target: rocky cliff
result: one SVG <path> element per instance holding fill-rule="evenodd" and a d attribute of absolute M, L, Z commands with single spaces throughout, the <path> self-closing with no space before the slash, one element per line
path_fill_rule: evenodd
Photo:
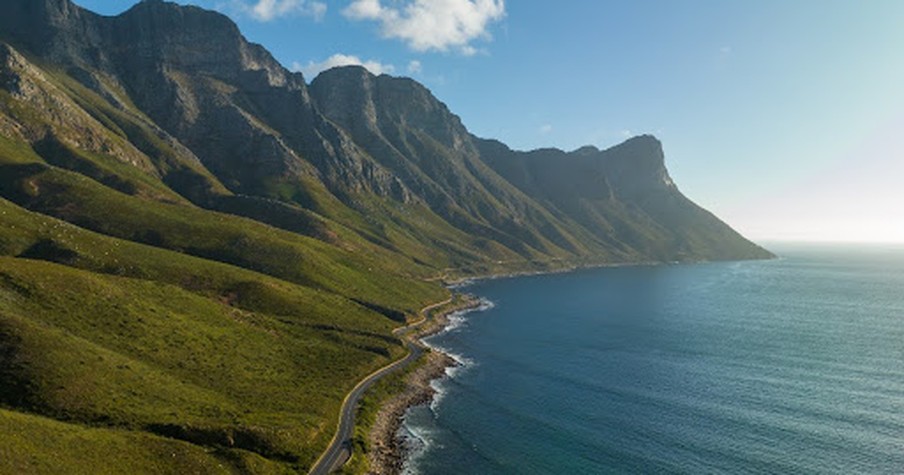
<path fill-rule="evenodd" d="M 373 242 L 439 267 L 475 265 L 485 261 L 553 262 L 662 261 L 764 257 L 769 255 L 684 197 L 667 174 L 662 146 L 653 137 L 638 137 L 603 152 L 589 146 L 569 154 L 555 149 L 516 153 L 501 143 L 473 137 L 454 114 L 423 86 L 410 79 L 373 75 L 359 67 L 338 68 L 321 74 L 308 86 L 301 74 L 287 71 L 262 47 L 248 42 L 227 17 L 210 11 L 154 0 L 143 1 L 117 17 L 100 17 L 65 0 L 9 0 L 2 7 L 1 38 L 27 62 L 33 60 L 73 84 L 57 92 L 72 114 L 88 116 L 109 133 L 84 133 L 123 143 L 105 153 L 161 178 L 176 193 L 202 207 L 240 212 L 274 224 L 261 199 L 317 214 L 348 227 Z M 27 120 L 8 112 L 7 120 L 28 129 Z M 78 133 L 53 133 L 78 142 Z M 235 205 L 252 199 L 254 206 Z M 32 144 L 44 138 L 30 136 Z"/>

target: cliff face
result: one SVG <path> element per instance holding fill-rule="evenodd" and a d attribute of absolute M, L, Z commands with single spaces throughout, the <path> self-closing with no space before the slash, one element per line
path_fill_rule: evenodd
<path fill-rule="evenodd" d="M 302 77 L 287 72 L 263 48 L 246 42 L 235 25 L 224 16 L 198 8 L 153 1 L 140 3 L 120 16 L 101 20 L 102 47 L 110 61 L 106 73 L 120 82 L 136 106 L 195 153 L 207 167 L 231 190 L 238 193 L 264 194 L 271 181 L 313 174 L 313 166 L 299 156 L 299 150 L 310 144 L 315 127 L 315 114 Z M 278 129 L 295 132 L 290 134 L 279 133 Z"/>
<path fill-rule="evenodd" d="M 62 134 L 80 148 L 76 130 L 118 146 L 92 147 L 162 179 L 167 186 L 200 206 L 224 209 L 225 201 L 255 200 L 254 213 L 243 207 L 243 214 L 274 224 L 261 199 L 273 200 L 273 206 L 306 209 L 336 221 L 388 249 L 439 265 L 470 265 L 486 261 L 658 261 L 763 257 L 770 255 L 682 196 L 668 175 L 660 142 L 650 136 L 638 137 L 603 152 L 590 146 L 570 153 L 552 149 L 516 153 L 501 143 L 473 137 L 455 115 L 423 86 L 409 79 L 373 75 L 359 67 L 338 68 L 319 75 L 309 87 L 301 75 L 287 71 L 261 46 L 249 43 L 227 17 L 198 8 L 147 0 L 116 17 L 101 17 L 63 0 L 9 0 L 0 7 L 0 38 L 26 57 L 39 59 L 69 86 L 42 92 L 87 118 L 75 122 L 97 124 L 97 130 L 74 125 Z M 7 130 L 34 128 L 18 108 L 7 107 Z M 14 100 L 24 108 L 35 107 L 35 98 L 18 95 Z M 40 138 L 28 135 L 27 142 L 36 143 Z"/>
<path fill-rule="evenodd" d="M 346 130 L 363 150 L 396 176 L 419 198 L 443 218 L 458 228 L 499 242 L 520 252 L 554 253 L 579 246 L 547 211 L 496 173 L 482 160 L 474 139 L 455 115 L 423 86 L 410 79 L 373 75 L 361 67 L 344 67 L 324 72 L 313 81 L 311 91 L 320 111 L 331 121 Z"/>
<path fill-rule="evenodd" d="M 96 15 L 75 5 L 68 0 L 9 0 L 2 5 L 3 14 L 0 18 L 0 29 L 3 33 L 4 40 L 13 43 L 17 46 L 54 61 L 68 62 L 74 59 L 81 63 L 99 64 L 102 52 L 96 48 L 99 42 L 99 33 L 96 28 Z"/>
<path fill-rule="evenodd" d="M 481 154 L 491 167 L 525 193 L 560 214 L 567 215 L 593 234 L 605 240 L 606 245 L 629 252 L 637 252 L 654 261 L 710 259 L 763 258 L 769 253 L 752 244 L 717 218 L 685 197 L 672 180 L 665 166 L 662 145 L 656 138 L 646 135 L 633 138 L 607 150 L 585 147 L 569 153 L 554 149 L 537 150 L 532 152 L 516 152 L 496 141 L 479 141 Z"/>

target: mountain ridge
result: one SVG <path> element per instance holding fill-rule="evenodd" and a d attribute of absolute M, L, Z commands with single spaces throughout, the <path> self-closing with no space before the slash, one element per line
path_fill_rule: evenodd
<path fill-rule="evenodd" d="M 411 79 L 374 75 L 360 67 L 337 68 L 318 75 L 308 86 L 301 74 L 289 72 L 261 47 L 247 41 L 232 21 L 222 14 L 162 1 L 141 2 L 116 17 L 98 17 L 65 0 L 47 0 L 41 3 L 52 36 L 62 38 L 42 53 L 52 61 L 68 63 L 70 69 L 96 68 L 74 77 L 103 97 L 117 96 L 102 80 L 90 80 L 100 74 L 122 88 L 130 101 L 196 157 L 233 194 L 276 198 L 333 217 L 343 214 L 326 208 L 341 206 L 359 215 L 372 213 L 371 199 L 420 204 L 460 231 L 492 240 L 529 260 L 573 254 L 588 256 L 606 254 L 607 248 L 587 230 L 563 222 L 487 164 L 499 160 L 481 155 L 476 139 L 450 110 L 424 87 Z M 182 187 L 177 191 L 204 207 L 217 207 L 221 199 L 212 183 L 205 192 Z M 609 167 L 614 174 L 630 171 L 627 176 L 640 176 L 639 160 L 627 161 L 623 170 Z M 70 45 L 66 35 L 81 31 L 90 33 L 78 47 Z M 670 182 L 664 163 L 645 171 Z M 662 155 L 661 145 L 645 152 L 651 156 Z M 690 252 L 706 260 L 705 249 Z M 317 196 L 332 201 L 329 205 L 317 202 Z M 543 152 L 524 152 L 524 156 Z"/>
<path fill-rule="evenodd" d="M 99 16 L 67 0 L 8 0 L 0 5 L 0 223 L 0 428 L 27 425 L 14 457 L 0 457 L 0 471 L 22 471 L 33 458 L 60 470 L 100 461 L 59 441 L 40 449 L 45 434 L 78 433 L 91 448 L 116 447 L 142 461 L 158 452 L 183 454 L 175 460 L 159 459 L 159 469 L 264 473 L 305 470 L 327 443 L 344 394 L 358 379 L 405 353 L 391 329 L 426 305 L 449 297 L 441 281 L 476 275 L 557 270 L 589 265 L 766 258 L 773 256 L 685 197 L 668 174 L 662 142 L 644 135 L 609 148 L 513 150 L 500 141 L 475 137 L 449 107 L 414 79 L 373 74 L 357 66 L 329 69 L 310 81 L 280 65 L 266 49 L 249 41 L 225 14 L 158 0 L 143 0 L 118 16 Z M 111 469 L 132 469 L 122 456 Z"/>

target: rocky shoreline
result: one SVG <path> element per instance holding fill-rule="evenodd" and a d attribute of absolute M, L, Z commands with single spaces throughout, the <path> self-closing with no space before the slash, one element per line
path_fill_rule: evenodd
<path fill-rule="evenodd" d="M 429 382 L 444 376 L 446 368 L 457 364 L 452 358 L 440 352 L 432 351 L 424 356 L 428 362 L 411 373 L 406 381 L 406 389 L 383 404 L 369 435 L 370 450 L 369 455 L 370 473 L 381 475 L 393 475 L 401 473 L 407 454 L 405 440 L 398 434 L 402 425 L 404 416 L 408 408 L 430 402 L 435 393 Z"/>
<path fill-rule="evenodd" d="M 406 442 L 399 434 L 406 411 L 411 407 L 430 403 L 435 395 L 431 382 L 444 376 L 447 368 L 453 367 L 459 364 L 455 359 L 439 351 L 429 350 L 424 356 L 426 362 L 407 375 L 404 391 L 383 402 L 368 436 L 370 449 L 368 456 L 370 469 L 368 473 L 378 475 L 395 475 L 401 473 L 408 453 Z M 435 316 L 433 322 L 416 337 L 422 339 L 445 329 L 449 324 L 448 316 L 456 312 L 472 310 L 480 306 L 480 302 L 475 298 L 468 298 L 465 304 Z"/>

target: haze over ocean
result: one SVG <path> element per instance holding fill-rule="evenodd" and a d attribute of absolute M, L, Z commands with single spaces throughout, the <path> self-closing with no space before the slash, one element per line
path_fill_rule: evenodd
<path fill-rule="evenodd" d="M 461 325 L 428 341 L 468 362 L 437 385 L 442 394 L 432 406 L 411 409 L 405 425 L 417 447 L 407 472 L 424 474 L 479 473 L 483 474 L 655 472 L 796 473 L 899 473 L 904 464 L 904 364 L 904 249 L 885 246 L 775 246 L 782 260 L 653 267 L 606 268 L 565 274 L 482 281 L 466 290 L 493 301 L 495 308 L 465 316 Z"/>

